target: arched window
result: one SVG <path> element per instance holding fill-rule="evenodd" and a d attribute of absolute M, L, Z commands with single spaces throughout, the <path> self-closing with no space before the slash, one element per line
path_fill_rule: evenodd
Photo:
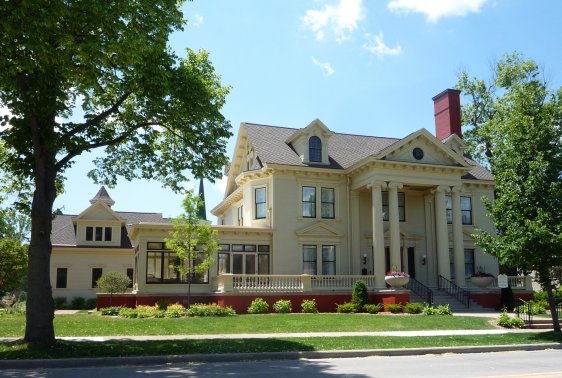
<path fill-rule="evenodd" d="M 309 140 L 309 161 L 312 162 L 321 162 L 322 160 L 322 143 L 319 137 L 315 136 L 311 136 Z"/>

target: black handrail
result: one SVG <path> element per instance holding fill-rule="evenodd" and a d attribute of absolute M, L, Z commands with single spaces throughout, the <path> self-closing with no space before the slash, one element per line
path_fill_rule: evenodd
<path fill-rule="evenodd" d="M 532 305 L 532 303 L 524 300 L 518 297 L 519 303 L 520 304 L 516 306 L 515 311 L 516 314 L 518 318 L 520 318 L 524 320 L 528 327 L 531 327 L 533 322 Z"/>
<path fill-rule="evenodd" d="M 469 292 L 464 289 L 460 287 L 443 276 L 439 275 L 438 278 L 438 286 L 440 290 L 444 290 L 450 295 L 456 298 L 456 299 L 467 307 L 470 307 L 470 297 Z"/>
<path fill-rule="evenodd" d="M 428 287 L 423 284 L 417 280 L 412 278 L 411 277 L 406 287 L 406 288 L 417 294 L 419 296 L 425 299 L 427 304 L 432 305 L 433 305 L 433 291 Z"/>

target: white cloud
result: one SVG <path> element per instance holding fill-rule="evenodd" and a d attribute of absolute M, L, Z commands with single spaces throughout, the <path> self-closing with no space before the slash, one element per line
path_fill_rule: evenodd
<path fill-rule="evenodd" d="M 381 32 L 377 35 L 372 35 L 367 33 L 365 37 L 368 41 L 363 44 L 363 48 L 368 51 L 376 55 L 382 60 L 385 56 L 395 56 L 401 54 L 402 49 L 399 44 L 392 48 L 384 44 L 383 37 L 383 33 Z"/>
<path fill-rule="evenodd" d="M 312 57 L 312 62 L 317 66 L 321 68 L 327 76 L 330 76 L 334 74 L 335 72 L 335 70 L 334 70 L 329 62 L 322 62 L 318 61 L 315 57 Z"/>
<path fill-rule="evenodd" d="M 204 17 L 203 16 L 199 14 L 195 14 L 190 20 L 189 24 L 194 27 L 198 27 L 202 25 L 204 21 Z"/>
<path fill-rule="evenodd" d="M 305 15 L 302 19 L 304 25 L 312 30 L 318 40 L 324 39 L 327 33 L 331 32 L 334 36 L 337 42 L 340 43 L 350 38 L 352 33 L 357 27 L 358 22 L 365 17 L 365 11 L 361 0 L 340 0 L 334 5 L 325 5 L 322 10 L 307 10 Z"/>
<path fill-rule="evenodd" d="M 414 12 L 422 13 L 426 15 L 428 21 L 436 23 L 439 18 L 451 16 L 464 16 L 470 13 L 479 12 L 481 7 L 487 0 L 391 0 L 388 4 L 388 8 L 392 11 L 409 13 Z"/>

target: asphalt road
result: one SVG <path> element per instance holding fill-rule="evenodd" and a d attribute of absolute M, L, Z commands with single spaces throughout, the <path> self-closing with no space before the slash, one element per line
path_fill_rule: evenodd
<path fill-rule="evenodd" d="M 179 363 L 166 365 L 109 367 L 20 370 L 5 370 L 0 372 L 0 377 L 31 377 L 35 378 L 54 377 L 60 378 L 73 377 L 87 378 L 92 377 L 147 377 L 151 378 L 172 377 L 280 377 L 296 376 L 315 377 L 335 376 L 358 377 L 416 377 L 449 378 L 453 377 L 490 378 L 562 378 L 562 350 L 546 350 L 542 351 L 524 351 L 466 354 L 452 354 L 408 356 L 298 360 L 284 360 L 248 362 L 231 362 L 192 364 Z"/>

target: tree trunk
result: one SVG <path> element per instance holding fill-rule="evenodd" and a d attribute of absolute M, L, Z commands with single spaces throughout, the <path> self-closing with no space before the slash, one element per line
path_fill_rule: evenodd
<path fill-rule="evenodd" d="M 31 217 L 31 236 L 28 257 L 28 296 L 27 300 L 25 342 L 41 344 L 51 344 L 55 342 L 53 322 L 54 314 L 54 302 L 52 296 L 52 290 L 50 282 L 50 259 L 52 248 L 50 237 L 52 226 L 53 206 L 56 195 L 55 180 L 56 176 L 55 155 L 50 136 L 51 129 L 47 126 L 41 127 L 35 118 L 30 122 L 30 126 L 34 149 L 33 153 L 34 163 L 35 189 L 32 202 Z"/>
<path fill-rule="evenodd" d="M 553 327 L 554 331 L 560 333 L 561 331 L 558 315 L 556 308 L 556 302 L 553 293 L 553 289 L 552 284 L 549 283 L 546 288 L 552 320 L 553 323 Z"/>

